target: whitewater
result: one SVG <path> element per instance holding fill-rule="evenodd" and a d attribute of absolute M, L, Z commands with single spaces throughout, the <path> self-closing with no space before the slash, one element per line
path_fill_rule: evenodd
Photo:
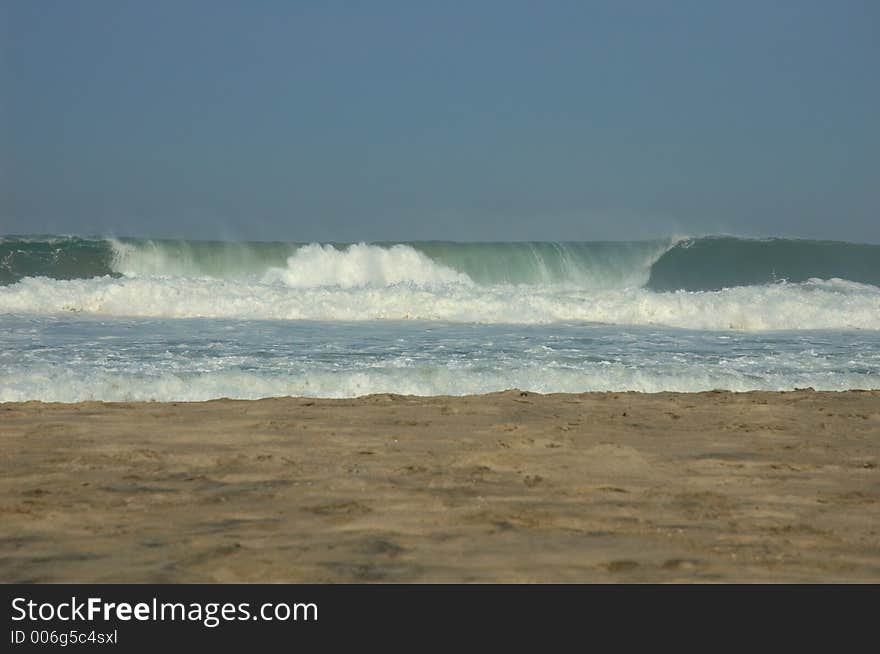
<path fill-rule="evenodd" d="M 43 236 L 4 236 L 0 242 L 0 401 L 160 400 L 174 401 L 281 396 L 350 397 L 379 392 L 458 395 L 518 388 L 537 392 L 759 390 L 879 388 L 880 380 L 880 246 L 822 241 L 720 237 L 623 242 L 535 243 L 249 243 Z"/>

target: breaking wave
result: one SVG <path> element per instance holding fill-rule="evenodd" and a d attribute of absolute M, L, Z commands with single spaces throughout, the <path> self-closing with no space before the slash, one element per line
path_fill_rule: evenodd
<path fill-rule="evenodd" d="M 880 246 L 778 239 L 757 240 L 717 237 L 671 241 L 555 243 L 448 243 L 444 242 L 353 244 L 243 243 L 62 237 L 0 238 L 0 313 L 41 314 L 71 311 L 98 315 L 174 318 L 297 319 L 320 320 L 428 320 L 458 322 L 529 324 L 571 321 L 710 329 L 769 330 L 796 329 L 880 329 Z"/>

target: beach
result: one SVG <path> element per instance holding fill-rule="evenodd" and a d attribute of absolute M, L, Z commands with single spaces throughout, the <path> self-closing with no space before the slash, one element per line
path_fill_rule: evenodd
<path fill-rule="evenodd" d="M 422 397 L 382 394 L 350 399 L 287 398 L 193 402 L 0 403 L 0 578 L 1 582 L 238 583 L 453 583 L 880 582 L 880 391 L 816 392 L 808 389 L 791 392 L 612 393 L 540 394 L 515 390 L 481 395 Z"/>

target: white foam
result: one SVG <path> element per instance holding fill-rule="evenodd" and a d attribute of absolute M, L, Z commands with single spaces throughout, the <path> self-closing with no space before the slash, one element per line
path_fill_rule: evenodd
<path fill-rule="evenodd" d="M 232 370 L 191 373 L 144 375 L 103 370 L 86 372 L 71 367 L 37 366 L 17 373 L 15 386 L 0 386 L 0 402 L 38 400 L 50 402 L 107 401 L 201 401 L 220 398 L 247 399 L 287 396 L 332 398 L 347 398 L 376 393 L 392 393 L 425 396 L 478 394 L 517 388 L 539 393 L 604 391 L 677 392 L 695 392 L 719 389 L 738 391 L 763 390 L 789 390 L 808 385 L 820 390 L 872 389 L 877 387 L 877 376 L 854 373 L 809 373 L 782 375 L 768 373 L 758 377 L 720 367 L 684 366 L 664 371 L 610 364 L 575 370 L 536 364 L 508 370 L 482 371 L 447 367 L 370 369 L 333 372 L 314 370 L 288 375 L 270 375 Z"/>
<path fill-rule="evenodd" d="M 113 251 L 112 270 L 129 277 L 146 276 L 202 276 L 204 272 L 194 265 L 191 257 L 172 256 L 169 252 L 150 241 L 143 242 L 137 245 L 110 238 L 109 242 Z"/>
<path fill-rule="evenodd" d="M 433 261 L 424 254 L 408 246 L 399 244 L 388 247 L 361 244 L 353 244 L 341 250 L 331 245 L 312 244 L 301 247 L 288 259 L 286 268 L 272 268 L 262 277 L 265 282 L 282 282 L 292 288 L 332 287 L 351 288 L 366 286 L 385 286 L 407 282 L 427 286 L 455 283 L 473 285 L 468 276 Z"/>
<path fill-rule="evenodd" d="M 880 329 L 880 288 L 838 280 L 813 280 L 800 284 L 779 284 L 757 287 L 740 287 L 712 292 L 680 292 L 659 293 L 641 289 L 585 291 L 549 286 L 504 286 L 478 287 L 459 282 L 421 286 L 411 282 L 386 285 L 291 287 L 284 283 L 264 283 L 235 280 L 142 277 L 134 278 L 105 277 L 86 280 L 56 280 L 32 277 L 0 289 L 0 313 L 53 314 L 72 311 L 102 316 L 173 318 L 296 319 L 335 321 L 394 320 L 430 320 L 470 323 L 537 324 L 578 321 L 633 325 L 651 325 L 714 330 Z"/>

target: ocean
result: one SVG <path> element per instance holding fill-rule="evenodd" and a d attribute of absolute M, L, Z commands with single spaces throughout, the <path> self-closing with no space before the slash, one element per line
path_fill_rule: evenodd
<path fill-rule="evenodd" d="M 0 401 L 188 401 L 285 396 L 352 397 L 375 393 L 458 395 L 518 389 L 543 393 L 599 391 L 816 390 L 880 389 L 880 245 L 786 239 L 748 239 L 725 236 L 626 242 L 451 243 L 443 242 L 325 244 L 159 240 L 57 236 L 7 236 L 0 239 Z"/>

